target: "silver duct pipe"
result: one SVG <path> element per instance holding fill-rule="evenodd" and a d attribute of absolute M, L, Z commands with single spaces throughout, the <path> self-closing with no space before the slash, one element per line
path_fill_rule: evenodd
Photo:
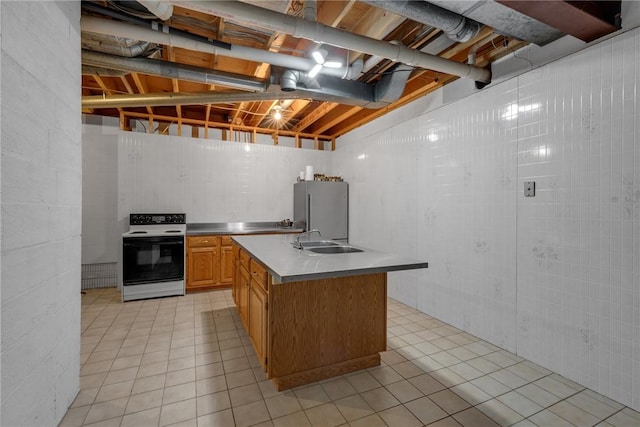
<path fill-rule="evenodd" d="M 124 71 L 105 68 L 91 66 L 82 64 L 82 75 L 92 75 L 114 77 L 122 77 L 128 74 L 128 72 Z"/>
<path fill-rule="evenodd" d="M 393 0 L 360 0 L 365 3 L 391 12 L 404 17 L 442 30 L 449 38 L 458 42 L 465 42 L 477 35 L 482 26 L 480 23 L 448 10 L 425 1 Z"/>
<path fill-rule="evenodd" d="M 84 34 L 81 40 L 82 49 L 88 49 L 94 51 L 117 55 L 124 57 L 135 57 L 147 54 L 157 48 L 155 44 L 143 41 L 133 40 L 132 39 L 99 34 Z"/>
<path fill-rule="evenodd" d="M 319 75 L 314 79 L 308 79 L 307 75 L 299 71 L 285 70 L 281 76 L 272 75 L 272 83 L 266 92 L 258 93 L 218 93 L 209 91 L 197 93 L 169 93 L 86 96 L 82 98 L 82 108 L 105 108 L 184 105 L 205 104 L 225 104 L 241 102 L 268 101 L 290 99 L 310 99 L 328 102 L 333 102 L 373 109 L 384 107 L 397 100 L 403 91 L 410 73 L 409 67 L 401 64 L 395 72 L 386 75 L 375 85 L 332 77 Z M 280 85 L 288 85 L 295 87 L 295 91 L 282 90 Z"/>
<path fill-rule="evenodd" d="M 272 52 L 265 50 L 235 45 L 231 45 L 229 49 L 223 48 L 210 43 L 152 29 L 151 25 L 147 28 L 132 24 L 82 15 L 81 20 L 81 30 L 84 32 L 116 36 L 151 42 L 200 52 L 269 64 L 308 72 L 317 63 L 311 59 Z M 336 69 L 324 67 L 319 73 L 342 78 L 350 78 L 353 73 L 350 66 Z M 274 12 L 277 16 L 280 13 Z"/>
<path fill-rule="evenodd" d="M 218 84 L 227 87 L 244 90 L 264 92 L 267 87 L 266 83 L 256 78 L 252 78 L 237 74 L 229 73 L 176 63 L 145 58 L 127 58 L 95 52 L 82 50 L 82 64 L 102 68 L 141 73 L 168 78 L 173 78 L 207 84 Z"/>
<path fill-rule="evenodd" d="M 173 5 L 169 2 L 165 1 L 149 0 L 138 0 L 138 3 L 142 4 L 147 10 L 159 18 L 164 21 L 168 20 L 172 16 L 173 12 Z"/>
<path fill-rule="evenodd" d="M 316 0 L 304 0 L 303 9 L 303 18 L 310 21 L 316 21 L 317 17 L 317 4 Z"/>
<path fill-rule="evenodd" d="M 474 80 L 478 82 L 487 83 L 491 82 L 491 74 L 489 70 L 427 54 L 401 45 L 393 45 L 387 42 L 377 40 L 292 16 L 279 13 L 238 1 L 175 1 L 174 3 L 183 7 L 226 18 L 241 21 L 251 26 L 282 32 L 301 38 L 309 39 L 318 43 L 323 43 L 389 59 L 406 64 Z"/>

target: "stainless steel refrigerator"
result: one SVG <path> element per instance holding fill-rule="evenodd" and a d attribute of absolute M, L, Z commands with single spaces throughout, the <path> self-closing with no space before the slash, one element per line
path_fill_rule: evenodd
<path fill-rule="evenodd" d="M 294 183 L 294 220 L 297 225 L 302 225 L 306 231 L 317 229 L 321 232 L 323 239 L 348 240 L 348 183 L 344 182 L 312 181 Z"/>

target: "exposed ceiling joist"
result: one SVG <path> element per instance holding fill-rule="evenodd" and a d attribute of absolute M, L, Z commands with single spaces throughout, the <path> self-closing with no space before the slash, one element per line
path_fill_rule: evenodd
<path fill-rule="evenodd" d="M 306 6 L 316 5 L 315 18 L 308 22 L 301 19 L 305 0 L 254 0 L 214 2 L 168 2 L 145 0 L 153 9 L 155 3 L 173 3 L 172 15 L 164 22 L 150 14 L 145 18 L 132 12 L 135 2 L 119 2 L 116 10 L 109 1 L 83 1 L 82 30 L 83 47 L 93 52 L 83 52 L 83 113 L 119 116 L 122 120 L 139 119 L 162 124 L 164 130 L 170 122 L 204 128 L 206 136 L 210 127 L 225 129 L 230 138 L 238 129 L 249 134 L 293 135 L 298 147 L 302 131 L 314 139 L 331 140 L 455 80 L 462 73 L 441 69 L 430 63 L 415 61 L 415 69 L 399 69 L 398 64 L 428 57 L 459 70 L 477 70 L 487 76 L 492 62 L 531 42 L 542 45 L 576 30 L 562 25 L 581 23 L 598 36 L 603 20 L 611 25 L 605 31 L 615 31 L 619 16 L 620 0 L 575 2 L 561 1 L 428 0 L 432 3 L 457 14 L 485 25 L 466 42 L 452 40 L 427 17 L 418 17 L 418 13 L 395 14 L 390 8 L 400 6 L 430 9 L 427 2 L 402 0 L 315 0 Z M 323 68 L 320 78 L 310 79 L 307 73 L 315 64 L 310 52 L 322 42 L 325 49 L 345 60 L 341 69 Z M 242 13 L 216 10 L 220 4 L 260 11 L 250 19 Z M 394 86 L 393 96 L 381 90 L 404 72 L 402 86 Z M 534 6 L 556 7 L 555 12 L 540 15 Z M 287 83 L 291 92 L 280 90 L 285 72 Z M 274 111 L 282 112 L 282 120 L 273 119 Z M 96 61 L 101 56 L 112 61 Z M 367 47 L 359 45 L 366 38 Z M 103 34 L 96 37 L 87 31 Z"/>

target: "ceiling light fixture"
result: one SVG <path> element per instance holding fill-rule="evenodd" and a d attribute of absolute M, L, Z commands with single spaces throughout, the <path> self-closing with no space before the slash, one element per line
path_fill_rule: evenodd
<path fill-rule="evenodd" d="M 334 60 L 327 60 L 327 51 L 324 49 L 317 49 L 312 52 L 312 58 L 317 62 L 309 72 L 308 75 L 310 78 L 314 78 L 320 72 L 323 67 L 332 68 L 338 68 L 342 67 L 342 62 Z"/>
<path fill-rule="evenodd" d="M 272 108 L 272 116 L 274 120 L 278 121 L 282 119 L 282 114 L 281 109 L 282 111 L 282 106 L 280 105 L 274 105 Z"/>

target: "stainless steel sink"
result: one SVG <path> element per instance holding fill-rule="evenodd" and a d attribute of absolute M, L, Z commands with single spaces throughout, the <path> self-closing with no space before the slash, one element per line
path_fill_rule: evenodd
<path fill-rule="evenodd" d="M 337 246 L 317 247 L 313 247 L 306 249 L 312 252 L 322 254 L 335 254 L 348 253 L 363 252 L 363 250 L 356 248 L 348 246 L 344 246 L 336 245 Z"/>
<path fill-rule="evenodd" d="M 303 248 L 316 247 L 324 247 L 337 246 L 340 244 L 332 241 L 324 240 L 322 241 L 308 241 L 300 242 L 300 244 Z"/>

